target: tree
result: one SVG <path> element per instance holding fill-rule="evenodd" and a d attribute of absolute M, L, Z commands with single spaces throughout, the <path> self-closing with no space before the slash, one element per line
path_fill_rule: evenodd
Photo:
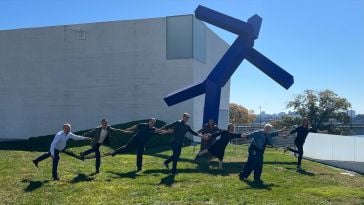
<path fill-rule="evenodd" d="M 229 119 L 230 123 L 237 124 L 249 124 L 255 121 L 256 115 L 255 117 L 254 112 L 253 110 L 249 110 L 242 106 L 234 103 L 230 103 L 229 106 Z"/>
<path fill-rule="evenodd" d="M 317 92 L 312 90 L 305 90 L 304 93 L 297 96 L 292 100 L 287 103 L 286 107 L 291 108 L 302 117 L 307 117 L 312 124 L 313 129 L 318 129 L 322 127 L 323 123 L 327 122 L 331 118 L 339 120 L 340 122 L 347 123 L 350 121 L 350 117 L 345 113 L 351 105 L 345 98 L 340 98 L 337 94 L 330 90 L 325 90 Z"/>
<path fill-rule="evenodd" d="M 280 120 L 272 121 L 271 123 L 275 128 L 279 128 L 288 127 L 297 126 L 302 124 L 302 117 L 294 117 L 286 115 L 284 115 Z"/>

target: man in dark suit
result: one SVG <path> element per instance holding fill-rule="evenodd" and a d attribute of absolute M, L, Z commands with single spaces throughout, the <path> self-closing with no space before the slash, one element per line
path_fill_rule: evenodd
<path fill-rule="evenodd" d="M 173 130 L 174 135 L 173 136 L 171 144 L 172 149 L 173 153 L 168 159 L 163 162 L 164 166 L 168 169 L 169 169 L 169 163 L 172 162 L 172 169 L 171 171 L 172 175 L 176 175 L 177 167 L 177 162 L 178 162 L 183 144 L 184 139 L 187 132 L 191 133 L 191 134 L 202 138 L 204 136 L 200 134 L 191 129 L 190 125 L 188 123 L 190 116 L 188 113 L 184 113 L 182 119 L 166 125 L 159 129 L 162 130 Z"/>
<path fill-rule="evenodd" d="M 118 154 L 123 154 L 135 149 L 136 149 L 137 158 L 136 159 L 136 163 L 137 171 L 141 171 L 142 170 L 142 166 L 143 156 L 146 144 L 149 140 L 154 134 L 167 134 L 171 132 L 172 131 L 166 131 L 158 130 L 154 127 L 156 123 L 156 118 L 152 118 L 148 120 L 148 123 L 140 123 L 131 127 L 126 129 L 126 130 L 135 132 L 135 133 L 132 138 L 131 138 L 127 144 L 111 152 L 111 156 L 113 156 L 113 157 Z"/>
<path fill-rule="evenodd" d="M 197 132 L 200 133 L 203 135 L 209 134 L 213 134 L 219 131 L 219 129 L 215 123 L 216 122 L 212 119 L 209 119 L 208 123 L 204 125 L 202 129 Z M 204 139 L 202 137 L 201 142 L 201 144 L 200 151 L 204 150 L 210 147 L 216 140 L 212 138 Z"/>
<path fill-rule="evenodd" d="M 94 152 L 95 153 L 96 161 L 96 165 L 95 163 L 96 168 L 96 172 L 94 173 L 99 173 L 100 169 L 101 161 L 100 150 L 99 150 L 101 145 L 104 144 L 109 145 L 110 143 L 111 134 L 117 132 L 125 133 L 126 134 L 132 133 L 134 132 L 127 131 L 120 129 L 115 129 L 108 125 L 108 121 L 106 119 L 102 119 L 100 123 L 102 125 L 84 134 L 86 136 L 91 136 L 94 138 L 91 142 L 91 148 L 85 151 L 80 153 L 80 157 L 83 161 L 85 156 L 89 154 Z"/>

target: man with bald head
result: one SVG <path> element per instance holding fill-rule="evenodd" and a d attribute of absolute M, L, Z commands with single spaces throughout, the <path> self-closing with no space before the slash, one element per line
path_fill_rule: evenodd
<path fill-rule="evenodd" d="M 264 129 L 253 132 L 248 134 L 244 134 L 245 137 L 252 140 L 249 147 L 248 152 L 248 158 L 246 163 L 243 169 L 239 175 L 240 180 L 246 181 L 250 174 L 254 171 L 254 183 L 262 183 L 261 178 L 263 167 L 263 158 L 265 149 L 267 145 L 273 146 L 273 142 L 272 138 L 279 136 L 280 132 L 284 131 L 286 128 L 273 132 L 271 132 L 272 128 L 272 124 L 265 124 Z"/>
<path fill-rule="evenodd" d="M 91 140 L 91 138 L 76 135 L 71 132 L 71 126 L 68 122 L 63 125 L 63 130 L 58 132 L 55 136 L 51 144 L 49 152 L 43 154 L 34 160 L 33 161 L 34 164 L 37 168 L 39 162 L 50 157 L 52 158 L 52 174 L 53 180 L 59 180 L 57 171 L 59 159 L 60 159 L 59 154 L 59 153 L 65 149 L 66 145 L 67 142 L 69 138 L 76 140 Z"/>

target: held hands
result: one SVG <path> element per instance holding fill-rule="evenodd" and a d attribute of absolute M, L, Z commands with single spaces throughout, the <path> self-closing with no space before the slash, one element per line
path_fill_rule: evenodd
<path fill-rule="evenodd" d="M 248 138 L 249 133 L 245 132 L 247 133 L 242 133 L 241 136 L 243 138 Z"/>
<path fill-rule="evenodd" d="M 173 133 L 174 130 L 172 129 L 165 130 L 161 129 L 157 129 L 155 132 L 155 133 L 160 134 L 166 134 Z"/>
<path fill-rule="evenodd" d="M 280 132 L 288 130 L 287 129 L 287 127 L 283 127 L 280 131 L 279 129 Z"/>
<path fill-rule="evenodd" d="M 210 138 L 211 134 L 207 134 L 201 135 L 202 134 L 199 135 L 202 139 L 207 140 Z"/>
<path fill-rule="evenodd" d="M 120 129 L 121 132 L 127 134 L 133 134 L 134 132 L 130 130 L 127 129 L 125 130 Z"/>
<path fill-rule="evenodd" d="M 157 129 L 156 128 L 155 133 L 160 134 L 165 134 L 169 132 L 166 130 L 161 129 Z"/>

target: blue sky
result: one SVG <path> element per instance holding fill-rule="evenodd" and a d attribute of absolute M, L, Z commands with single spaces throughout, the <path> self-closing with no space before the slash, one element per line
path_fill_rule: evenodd
<path fill-rule="evenodd" d="M 364 84 L 364 1 L 345 0 L 299 1 L 284 0 L 268 1 L 228 1 L 188 1 L 159 0 L 141 1 L 112 1 L 108 0 L 100 1 L 78 1 L 74 0 L 52 1 L 33 1 L 1 0 L 0 5 L 0 30 L 57 25 L 119 20 L 147 18 L 186 14 L 192 14 L 196 7 L 200 4 L 226 14 L 246 21 L 250 16 L 257 14 L 262 17 L 263 21 L 259 37 L 255 42 L 255 48 L 293 75 L 295 79 L 295 83 L 289 90 L 285 90 L 254 67 L 244 60 L 232 77 L 230 101 L 240 104 L 259 113 L 259 106 L 268 113 L 274 113 L 286 111 L 285 104 L 296 95 L 301 93 L 306 89 L 320 90 L 331 89 L 340 96 L 348 99 L 352 104 L 352 108 L 359 113 L 364 113 L 364 95 L 361 90 Z M 231 45 L 236 36 L 227 32 L 209 25 L 222 38 Z"/>

